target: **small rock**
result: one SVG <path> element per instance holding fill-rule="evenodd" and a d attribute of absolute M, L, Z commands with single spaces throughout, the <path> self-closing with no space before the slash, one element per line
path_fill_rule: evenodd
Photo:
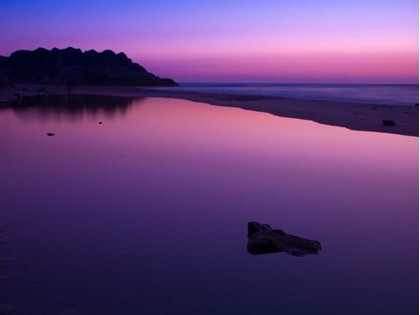
<path fill-rule="evenodd" d="M 47 133 L 47 136 L 54 136 L 56 134 L 52 133 Z"/>
<path fill-rule="evenodd" d="M 102 124 L 102 122 L 99 122 L 99 124 Z"/>
<path fill-rule="evenodd" d="M 15 105 L 13 106 L 17 105 L 20 105 L 21 104 L 21 100 L 18 98 L 16 99 L 12 99 L 11 101 L 11 105 Z"/>
<path fill-rule="evenodd" d="M 394 120 L 382 120 L 384 126 L 395 126 L 396 124 Z"/>
<path fill-rule="evenodd" d="M 66 309 L 58 312 L 53 315 L 81 315 L 81 312 L 78 310 L 74 308 L 70 308 L 72 309 Z"/>
<path fill-rule="evenodd" d="M 249 253 L 253 255 L 267 254 L 271 253 L 284 252 L 290 255 L 298 257 L 302 257 L 306 255 L 317 254 L 323 249 L 323 245 L 319 241 L 306 239 L 296 236 L 288 234 L 279 229 L 273 229 L 268 225 L 259 223 L 254 221 L 248 223 L 248 239 L 247 248 Z M 255 228 L 259 228 L 262 227 L 258 232 Z"/>
<path fill-rule="evenodd" d="M 261 231 L 265 230 L 269 230 L 272 228 L 267 224 L 262 224 L 255 221 L 253 221 L 248 223 L 248 238 L 254 234 Z"/>
<path fill-rule="evenodd" d="M 419 103 L 417 103 L 414 105 L 418 107 L 419 105 Z"/>
<path fill-rule="evenodd" d="M 0 315 L 4 315 L 13 313 L 16 309 L 15 305 L 7 303 L 0 303 Z"/>
<path fill-rule="evenodd" d="M 31 104 L 32 102 L 32 97 L 30 96 L 23 96 L 22 98 L 22 102 L 26 103 L 27 104 Z"/>

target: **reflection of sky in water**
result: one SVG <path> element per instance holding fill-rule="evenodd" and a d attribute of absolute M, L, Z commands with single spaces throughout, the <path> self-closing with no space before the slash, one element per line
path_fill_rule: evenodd
<path fill-rule="evenodd" d="M 19 264 L 10 270 L 12 277 L 7 283 L 0 284 L 0 297 L 19 305 L 25 314 L 49 314 L 67 307 L 79 307 L 83 314 L 314 314 L 417 314 L 418 301 L 418 138 L 375 133 L 361 132 L 231 108 L 216 107 L 181 100 L 143 99 L 141 105 L 133 103 L 123 115 L 108 115 L 98 110 L 94 115 L 86 113 L 68 121 L 64 110 L 59 118 L 33 108 L 20 112 L 0 111 L 0 161 L 2 198 L 0 202 L 0 221 L 6 224 L 14 240 L 2 246 L 4 251 L 18 257 Z M 288 233 L 323 242 L 324 249 L 319 256 L 297 258 L 282 254 L 251 256 L 246 250 L 246 223 L 252 220 L 267 223 Z M 53 132 L 57 136 L 47 137 L 46 132 Z"/>

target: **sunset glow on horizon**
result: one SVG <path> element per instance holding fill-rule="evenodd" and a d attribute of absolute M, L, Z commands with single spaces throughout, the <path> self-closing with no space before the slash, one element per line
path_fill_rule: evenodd
<path fill-rule="evenodd" d="M 50 49 L 71 47 L 99 51 L 110 49 L 117 53 L 122 52 L 151 72 L 162 77 L 169 77 L 179 82 L 250 82 L 319 83 L 376 83 L 419 84 L 419 54 L 418 1 L 410 0 L 377 0 L 338 2 L 330 0 L 322 1 L 265 1 L 261 3 L 250 1 L 184 1 L 177 3 L 173 1 L 88 1 L 56 1 L 52 3 L 40 0 L 5 0 L 0 3 L 1 16 L 0 27 L 8 32 L 0 33 L 0 56 L 9 56 L 15 49 L 33 50 L 39 47 Z"/>

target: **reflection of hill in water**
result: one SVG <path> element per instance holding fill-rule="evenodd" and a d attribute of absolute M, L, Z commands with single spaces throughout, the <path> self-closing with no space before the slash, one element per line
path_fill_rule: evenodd
<path fill-rule="evenodd" d="M 132 107 L 134 103 L 139 104 L 142 100 L 141 98 L 121 97 L 102 95 L 42 95 L 42 97 L 35 96 L 25 103 L 19 106 L 13 107 L 14 113 L 20 118 L 27 120 L 41 120 L 45 121 L 54 120 L 78 120 L 86 118 L 94 119 L 101 117 L 113 118 L 117 116 L 121 117 L 126 115 Z"/>

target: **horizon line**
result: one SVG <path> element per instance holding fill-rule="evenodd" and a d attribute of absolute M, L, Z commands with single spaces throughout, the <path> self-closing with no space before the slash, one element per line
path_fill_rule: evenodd
<path fill-rule="evenodd" d="M 315 83 L 307 82 L 262 82 L 252 81 L 254 82 L 248 81 L 211 81 L 177 81 L 177 83 L 182 84 L 182 83 L 187 84 L 193 83 L 214 84 L 232 84 L 232 85 L 236 84 L 236 85 L 240 84 L 244 85 L 245 84 L 281 84 L 298 85 L 302 84 L 313 85 L 321 85 L 325 84 L 334 85 L 415 85 L 419 86 L 419 82 L 415 83 L 344 83 L 322 82 Z"/>

